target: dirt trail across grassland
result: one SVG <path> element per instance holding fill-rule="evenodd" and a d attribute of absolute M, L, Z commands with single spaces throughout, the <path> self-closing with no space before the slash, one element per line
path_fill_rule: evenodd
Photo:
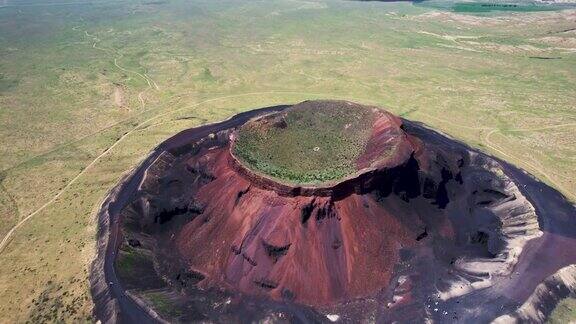
<path fill-rule="evenodd" d="M 139 92 L 138 97 L 142 110 L 126 118 L 120 120 L 96 131 L 66 143 L 64 143 L 46 151 L 26 159 L 0 171 L 9 171 L 30 161 L 40 157 L 45 156 L 69 145 L 77 143 L 85 139 L 99 134 L 106 130 L 108 130 L 152 110 L 154 108 L 145 109 L 146 103 L 144 97 L 145 92 L 151 88 L 153 83 L 155 88 L 159 90 L 159 88 L 156 83 L 149 77 L 145 77 L 139 73 L 128 70 L 118 65 L 116 59 L 114 59 L 114 65 L 121 70 L 125 72 L 136 73 L 147 82 L 148 86 L 146 90 Z M 89 34 L 88 31 L 84 31 L 85 36 L 98 40 L 93 43 L 92 48 L 108 53 L 122 56 L 113 50 L 99 47 L 96 44 L 101 41 L 94 35 Z M 174 98 L 181 98 L 187 94 L 176 94 L 167 99 L 171 100 Z M 76 26 L 71 29 L 77 32 L 81 26 Z"/>
<path fill-rule="evenodd" d="M 85 32 L 85 36 L 92 38 L 93 42 L 92 48 L 114 55 L 118 56 L 113 59 L 114 66 L 120 70 L 127 73 L 136 75 L 147 83 L 148 87 L 146 90 L 139 92 L 138 97 L 142 108 L 144 108 L 146 103 L 143 97 L 146 91 L 151 89 L 160 90 L 160 89 L 156 82 L 150 77 L 145 73 L 143 74 L 137 71 L 131 70 L 124 67 L 118 64 L 118 59 L 122 59 L 123 54 L 115 50 L 103 48 L 96 45 L 101 41 L 97 36 L 89 34 L 86 30 Z"/>

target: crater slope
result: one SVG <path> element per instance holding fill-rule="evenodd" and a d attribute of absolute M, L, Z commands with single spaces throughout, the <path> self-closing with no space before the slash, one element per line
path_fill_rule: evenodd
<path fill-rule="evenodd" d="M 530 317 L 529 311 L 539 307 L 527 306 L 518 314 L 517 307 L 541 299 L 531 296 L 539 284 L 576 260 L 576 253 L 571 251 L 575 231 L 564 226 L 575 223 L 574 208 L 562 196 L 518 170 L 422 126 L 396 117 L 378 108 L 342 101 L 309 101 L 297 105 L 256 112 L 224 127 L 212 127 L 213 133 L 194 137 L 194 130 L 177 135 L 152 154 L 142 171 L 138 186 L 123 203 L 119 213 L 123 238 L 117 263 L 120 280 L 130 287 L 162 295 L 175 308 L 161 316 L 183 321 L 210 319 L 224 321 L 279 319 L 308 322 L 332 320 L 393 322 L 426 320 L 479 322 Z M 543 257 L 550 244 L 565 253 L 532 270 L 530 263 Z M 545 318 L 546 308 L 574 291 L 571 287 L 546 300 L 546 307 L 535 318 Z M 556 209 L 553 217 L 544 211 L 552 205 Z M 153 299 L 144 293 L 140 298 L 153 304 Z M 132 266 L 125 266 L 128 257 Z M 531 278 L 522 284 L 521 278 Z"/>

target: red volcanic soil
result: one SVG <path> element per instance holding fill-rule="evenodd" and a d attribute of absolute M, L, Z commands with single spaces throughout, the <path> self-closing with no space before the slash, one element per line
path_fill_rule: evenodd
<path fill-rule="evenodd" d="M 354 297 L 365 296 L 387 285 L 400 248 L 412 244 L 416 235 L 400 223 L 370 197 L 352 194 L 341 200 L 335 200 L 331 197 L 283 196 L 272 190 L 258 187 L 229 165 L 229 148 L 211 150 L 199 160 L 190 162 L 214 175 L 216 179 L 200 188 L 195 196 L 198 202 L 205 207 L 202 215 L 184 226 L 175 239 L 179 253 L 188 260 L 193 270 L 203 273 L 206 277 L 202 285 L 225 283 L 247 293 L 256 294 L 266 294 L 276 299 L 293 299 L 298 302 L 314 305 L 327 304 Z"/>
<path fill-rule="evenodd" d="M 414 152 L 414 148 L 412 144 L 413 139 L 401 129 L 402 123 L 400 118 L 389 113 L 380 111 L 373 125 L 371 135 L 364 151 L 359 157 L 356 162 L 358 170 L 366 168 L 375 165 L 379 167 L 389 167 L 393 166 L 394 162 L 404 162 L 410 154 Z"/>
<path fill-rule="evenodd" d="M 357 161 L 360 172 L 341 181 L 322 186 L 301 188 L 279 183 L 245 168 L 232 154 L 231 144 L 210 150 L 187 161 L 189 168 L 200 170 L 214 177 L 213 181 L 198 188 L 195 194 L 195 202 L 204 207 L 202 215 L 185 225 L 176 237 L 176 246 L 181 256 L 188 261 L 191 269 L 206 276 L 200 286 L 207 287 L 224 284 L 247 294 L 266 295 L 278 300 L 286 299 L 310 305 L 325 305 L 371 294 L 386 287 L 391 278 L 393 266 L 397 263 L 400 249 L 412 245 L 417 235 L 393 217 L 370 196 L 361 195 L 375 170 L 394 167 L 407 162 L 415 151 L 414 142 L 401 128 L 401 120 L 388 113 L 378 111 L 367 146 Z"/>

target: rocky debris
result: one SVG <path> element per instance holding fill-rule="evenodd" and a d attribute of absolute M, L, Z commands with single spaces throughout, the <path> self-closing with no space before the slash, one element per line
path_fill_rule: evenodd
<path fill-rule="evenodd" d="M 492 285 L 495 279 L 510 275 L 524 247 L 528 241 L 542 235 L 535 210 L 531 203 L 527 200 L 510 178 L 505 175 L 500 166 L 496 162 L 474 154 L 471 158 L 471 166 L 475 168 L 475 171 L 467 175 L 466 186 L 470 198 L 469 203 L 475 207 L 475 219 L 477 220 L 489 214 L 492 219 L 491 223 L 478 224 L 477 229 L 469 234 L 469 243 L 482 245 L 489 254 L 485 257 L 460 257 L 454 263 L 455 269 L 461 273 L 457 280 L 452 282 L 450 288 L 440 292 L 441 298 L 445 300 L 469 293 L 476 289 L 483 289 Z M 480 200 L 480 202 L 488 201 L 488 203 L 478 203 L 478 192 L 489 195 L 489 200 Z"/>

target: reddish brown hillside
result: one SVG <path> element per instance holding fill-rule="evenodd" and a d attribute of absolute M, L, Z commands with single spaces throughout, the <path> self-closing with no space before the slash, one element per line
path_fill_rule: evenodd
<path fill-rule="evenodd" d="M 198 189 L 196 199 L 204 208 L 203 214 L 184 226 L 175 239 L 179 253 L 190 262 L 192 269 L 206 275 L 203 286 L 225 283 L 247 293 L 269 295 L 277 299 L 287 298 L 308 304 L 325 304 L 349 298 L 367 295 L 387 285 L 400 248 L 412 245 L 416 234 L 404 226 L 370 197 L 351 193 L 345 199 L 336 200 L 329 196 L 282 196 L 271 187 L 263 188 L 250 182 L 250 178 L 246 178 L 230 167 L 228 156 L 230 150 L 226 147 L 211 151 L 202 157 L 201 161 L 191 161 L 195 166 L 215 176 L 215 180 Z"/>
<path fill-rule="evenodd" d="M 529 282 L 530 287 L 522 290 L 511 279 L 514 273 L 528 274 L 527 262 L 532 256 L 525 247 L 536 242 L 551 242 L 565 248 L 539 220 L 538 210 L 524 193 L 541 185 L 524 173 L 416 123 L 404 120 L 382 110 L 342 101 L 313 101 L 292 106 L 242 114 L 217 126 L 205 126 L 183 132 L 161 146 L 147 160 L 133 193 L 120 196 L 126 201 L 121 213 L 123 235 L 122 256 L 131 255 L 128 269 L 117 268 L 125 286 L 152 289 L 151 283 L 165 282 L 162 294 L 183 311 L 174 318 L 184 322 L 214 319 L 218 322 L 264 321 L 270 316 L 290 315 L 289 321 L 320 322 L 328 313 L 353 322 L 410 322 L 476 319 L 479 304 L 489 297 L 493 302 L 482 306 L 482 321 L 502 315 L 524 302 L 539 281 Z M 547 261 L 536 273 L 540 281 L 572 260 L 572 255 Z M 495 301 L 503 296 L 514 296 L 513 300 L 503 309 Z M 561 204 L 566 216 L 548 219 L 571 219 L 573 207 Z M 314 172 L 322 172 L 323 162 L 330 164 L 331 172 L 315 178 Z M 298 169 L 298 164 L 315 152 L 314 161 Z M 561 234 L 568 226 L 555 225 L 552 230 Z M 335 160 L 341 161 L 348 157 L 346 168 L 339 168 Z M 298 155 L 287 163 L 282 162 L 287 153 Z M 297 131 L 310 124 L 305 137 Z M 352 130 L 351 125 L 367 127 L 361 131 Z M 539 199 L 537 204 L 546 205 L 549 200 Z M 323 129 L 329 129 L 328 134 L 316 134 Z M 351 140 L 341 140 L 339 136 L 351 136 Z M 250 154 L 253 146 L 259 154 Z"/>
<path fill-rule="evenodd" d="M 190 168 L 212 176 L 214 180 L 195 189 L 195 203 L 204 206 L 202 215 L 187 223 L 177 234 L 175 242 L 179 253 L 189 264 L 191 270 L 202 273 L 205 277 L 201 284 L 205 288 L 225 285 L 249 294 L 266 295 L 278 300 L 286 299 L 311 305 L 324 305 L 372 294 L 386 287 L 391 279 L 393 268 L 398 261 L 399 250 L 413 245 L 418 234 L 418 223 L 407 227 L 367 193 L 373 191 L 379 185 L 376 180 L 393 168 L 405 169 L 416 149 L 414 142 L 401 128 L 401 120 L 387 112 L 373 110 L 376 116 L 368 143 L 357 161 L 358 172 L 339 181 L 315 186 L 297 187 L 282 183 L 249 169 L 232 155 L 231 144 L 199 154 L 187 162 Z M 259 127 L 274 127 L 278 123 L 256 121 Z M 264 119 L 275 119 L 274 115 Z"/>

